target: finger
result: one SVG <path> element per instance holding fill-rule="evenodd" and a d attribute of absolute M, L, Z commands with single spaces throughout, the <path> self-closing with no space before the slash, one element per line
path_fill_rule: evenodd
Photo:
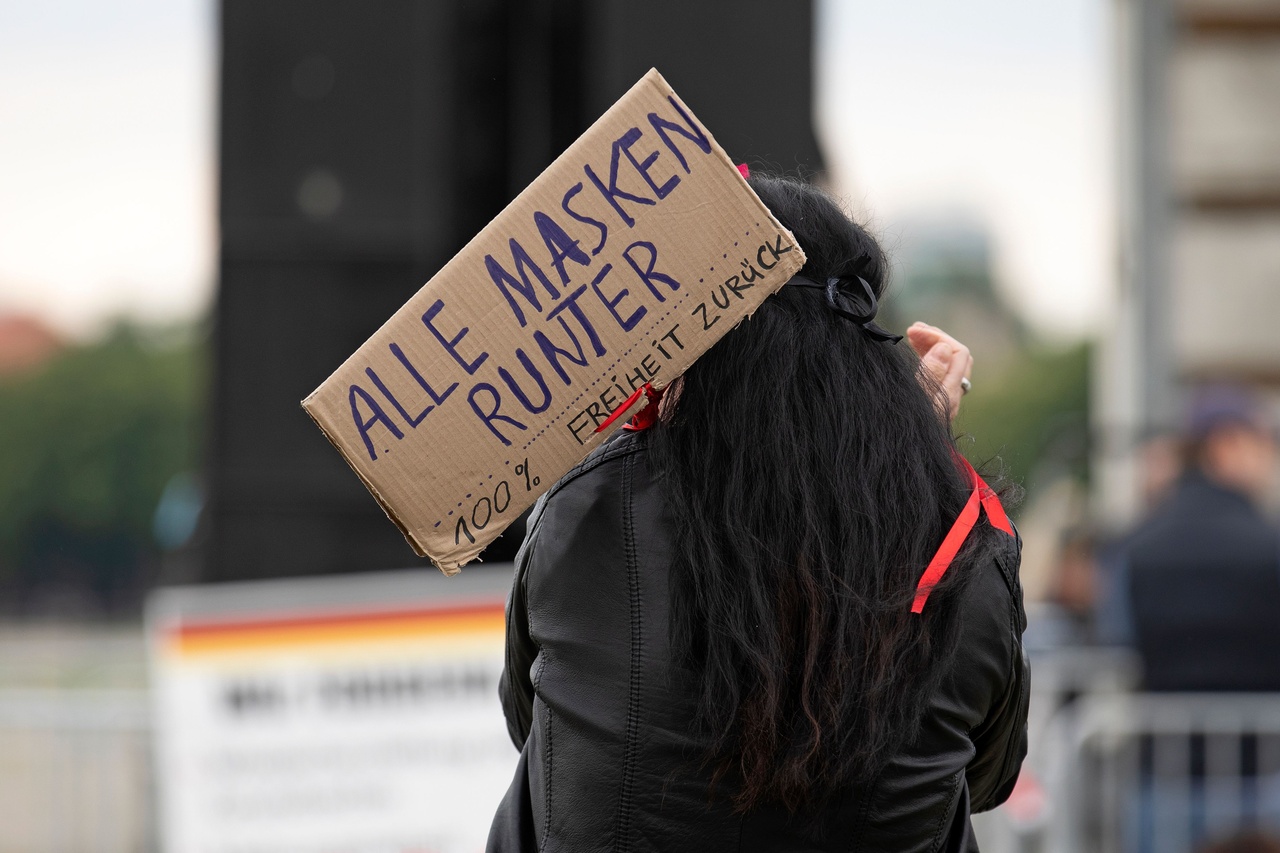
<path fill-rule="evenodd" d="M 933 345 L 921 358 L 921 366 L 939 386 L 944 385 L 946 379 L 952 368 L 952 364 L 955 359 L 955 350 L 949 343 L 942 341 Z"/>
<path fill-rule="evenodd" d="M 964 392 L 960 380 L 970 377 L 974 361 L 969 349 L 943 330 L 922 322 L 915 322 L 907 329 L 907 338 L 920 359 L 922 368 L 929 376 L 941 392 L 939 404 L 944 406 L 948 415 L 953 418 L 957 415 Z"/>
<path fill-rule="evenodd" d="M 906 330 L 906 334 L 909 342 L 913 349 L 919 357 L 923 358 L 931 348 L 946 336 L 941 330 L 920 322 L 916 322 Z"/>
<path fill-rule="evenodd" d="M 966 378 L 972 369 L 973 360 L 968 348 L 962 345 L 958 345 L 949 364 L 946 374 L 940 383 L 948 399 L 952 418 L 958 412 L 964 392 L 961 383 L 961 379 Z"/>
<path fill-rule="evenodd" d="M 958 389 L 960 385 L 960 380 L 971 368 L 971 356 L 967 348 L 959 344 L 954 350 L 951 358 L 947 366 L 947 370 L 942 383 L 949 387 L 953 386 Z"/>
<path fill-rule="evenodd" d="M 920 322 L 915 322 L 907 330 L 907 338 L 919 357 L 923 357 L 933 347 L 939 343 L 944 342 L 950 345 L 956 351 L 966 348 L 955 338 L 940 328 Z"/>

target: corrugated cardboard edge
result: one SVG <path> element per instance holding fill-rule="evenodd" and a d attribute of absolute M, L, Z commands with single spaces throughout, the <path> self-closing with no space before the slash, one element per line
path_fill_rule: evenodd
<path fill-rule="evenodd" d="M 449 559 L 432 555 L 416 537 L 411 529 L 405 525 L 375 487 L 347 457 L 341 446 L 313 414 L 308 404 L 328 381 L 328 377 L 314 391 L 301 401 L 301 406 L 376 500 L 385 513 L 401 532 L 417 556 L 427 558 L 446 575 L 456 575 L 462 566 L 474 559 L 482 548 L 462 559 Z M 781 224 L 749 185 L 712 131 L 698 120 L 711 141 L 715 156 L 728 168 L 734 172 L 754 201 L 756 206 L 781 233 L 786 234 L 791 243 L 799 252 L 802 266 L 806 259 L 803 251 L 791 231 Z M 665 96 L 673 96 L 688 109 L 688 104 L 679 96 L 656 68 L 652 68 L 624 94 L 623 98 L 642 86 L 654 86 Z M 548 165 L 530 185 L 541 179 L 542 175 L 554 169 L 569 152 L 572 145 Z M 483 227 L 455 254 L 463 254 L 483 235 Z M 621 427 L 628 418 L 620 417 L 605 433 L 605 438 Z M 494 218 L 502 215 L 508 208 L 517 203 L 525 190 L 521 190 Z M 360 351 L 358 347 L 330 376 L 337 373 Z M 612 110 L 612 106 L 592 123 L 591 128 L 604 121 Z M 752 317 L 759 305 L 739 319 L 733 328 Z M 394 312 L 369 338 L 379 334 L 394 317 Z M 662 389 L 680 376 L 671 377 L 661 384 L 655 383 L 655 388 Z M 642 405 L 634 409 L 633 413 L 642 410 Z M 554 482 L 548 482 L 544 493 Z M 430 283 L 430 279 L 415 292 Z M 690 114 L 696 117 L 696 113 L 689 109 Z"/>

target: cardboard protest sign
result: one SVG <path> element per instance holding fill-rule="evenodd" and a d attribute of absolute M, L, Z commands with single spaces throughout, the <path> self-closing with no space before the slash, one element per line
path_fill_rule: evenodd
<path fill-rule="evenodd" d="M 655 70 L 650 71 L 302 403 L 414 547 L 449 575 L 477 554 L 543 492 L 647 402 L 640 389 L 664 387 L 803 266 L 804 253 L 748 186 L 728 156 Z M 595 431 L 616 413 L 610 429 Z"/>

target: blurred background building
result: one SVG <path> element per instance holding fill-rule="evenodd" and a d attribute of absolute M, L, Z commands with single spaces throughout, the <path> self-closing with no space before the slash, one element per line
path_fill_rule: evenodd
<path fill-rule="evenodd" d="M 1097 501 L 1100 514 L 1127 519 L 1138 513 L 1144 476 L 1135 447 L 1174 428 L 1187 388 L 1199 381 L 1226 380 L 1267 388 L 1273 395 L 1280 380 L 1280 345 L 1270 329 L 1280 312 L 1280 103 L 1275 89 L 1280 78 L 1280 4 L 1258 0 L 1180 0 L 1119 3 L 1115 20 L 1118 113 L 1119 284 L 1114 307 L 1100 337 L 1101 350 L 1094 374 L 1098 407 Z"/>
<path fill-rule="evenodd" d="M 1032 762 L 1015 799 L 983 827 L 992 850 L 1187 849 L 1249 802 L 1255 821 L 1280 827 L 1280 701 L 1263 694 L 1234 704 L 1133 694 L 1141 669 L 1129 653 L 1097 647 L 1093 616 L 1108 587 L 1095 558 L 1149 510 L 1180 464 L 1173 440 L 1188 391 L 1207 379 L 1280 395 L 1280 0 L 1118 0 L 679 3 L 481 0 L 344 2 L 0 0 L 0 682 L 0 827 L 0 850 L 144 850 L 156 844 L 142 604 L 156 586 L 423 568 L 297 403 L 643 72 L 656 65 L 735 159 L 825 183 L 881 236 L 896 261 L 886 321 L 897 328 L 919 318 L 954 331 L 979 357 L 960 427 L 965 452 L 1017 485 L 1037 670 Z M 1187 806 L 1156 781 L 1160 766 L 1183 787 Z M 1141 822 L 1183 827 L 1155 844 Z M 517 532 L 494 545 L 491 562 L 513 554 Z"/>

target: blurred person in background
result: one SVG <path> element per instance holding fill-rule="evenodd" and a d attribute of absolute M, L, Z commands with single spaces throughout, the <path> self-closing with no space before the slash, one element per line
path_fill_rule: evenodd
<path fill-rule="evenodd" d="M 1086 525 L 1075 525 L 1063 531 L 1059 541 L 1049 588 L 1049 602 L 1063 621 L 1061 643 L 1074 645 L 1091 642 L 1094 638 L 1094 619 L 1098 589 L 1098 572 L 1095 555 L 1095 536 Z"/>
<path fill-rule="evenodd" d="M 1259 507 L 1271 486 L 1276 454 L 1275 437 L 1258 397 L 1240 388 L 1213 385 L 1194 393 L 1186 418 L 1184 470 L 1164 500 L 1127 538 L 1117 553 L 1118 587 L 1129 618 L 1128 631 L 1143 660 L 1146 689 L 1188 691 L 1223 690 L 1257 691 L 1280 690 L 1280 533 Z"/>
<path fill-rule="evenodd" d="M 1137 451 L 1139 480 L 1140 522 L 1126 529 L 1105 531 L 1095 542 L 1094 567 L 1093 639 L 1100 644 L 1114 646 L 1132 646 L 1134 642 L 1128 590 L 1129 581 L 1126 553 L 1130 539 L 1142 530 L 1142 523 L 1161 507 L 1177 485 L 1184 470 L 1184 442 L 1180 431 L 1170 430 L 1153 433 L 1141 442 Z"/>

